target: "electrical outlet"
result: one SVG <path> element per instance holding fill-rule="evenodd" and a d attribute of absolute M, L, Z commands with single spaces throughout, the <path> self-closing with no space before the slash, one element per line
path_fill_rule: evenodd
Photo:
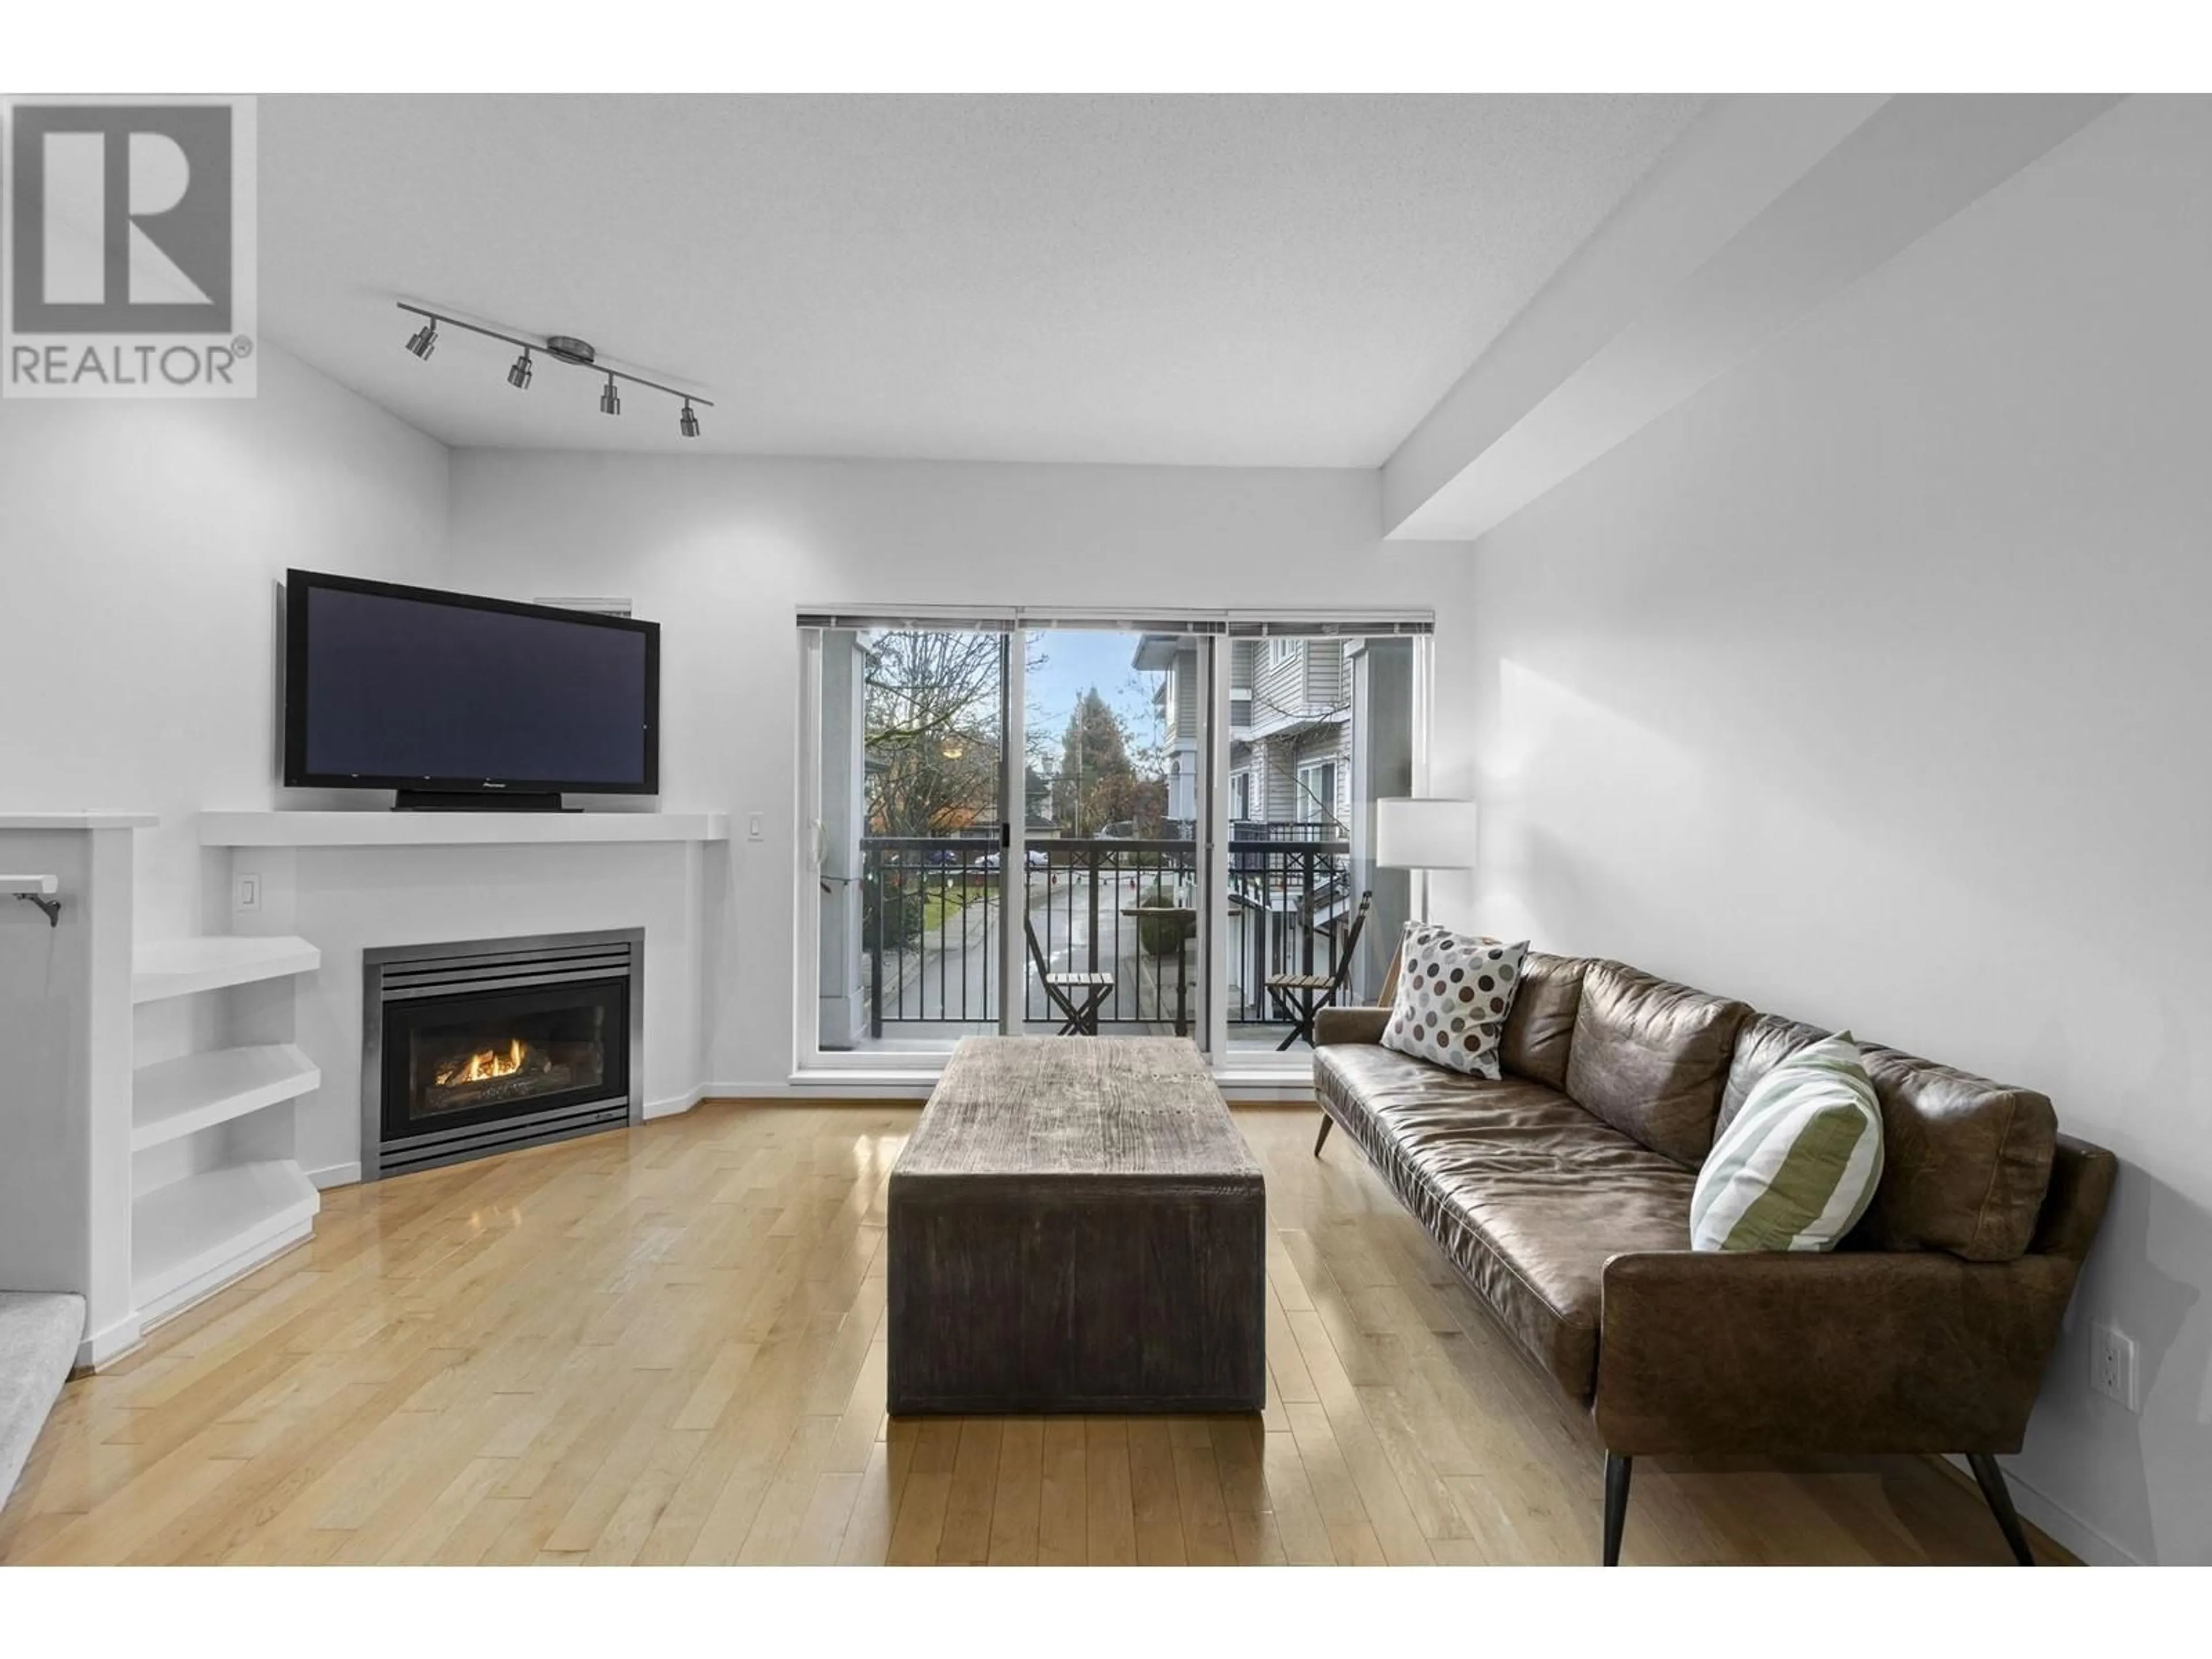
<path fill-rule="evenodd" d="M 234 908 L 239 913 L 259 911 L 261 901 L 261 878 L 256 873 L 240 874 L 236 881 Z"/>
<path fill-rule="evenodd" d="M 747 822 L 747 834 L 749 841 L 760 842 L 764 839 L 764 814 L 754 811 L 749 815 Z"/>
<path fill-rule="evenodd" d="M 2136 1364 L 2136 1343 L 2112 1324 L 2099 1324 L 2093 1327 L 2091 1345 L 2092 1386 L 2095 1391 L 2116 1401 L 2131 1413 L 2139 1410 Z"/>

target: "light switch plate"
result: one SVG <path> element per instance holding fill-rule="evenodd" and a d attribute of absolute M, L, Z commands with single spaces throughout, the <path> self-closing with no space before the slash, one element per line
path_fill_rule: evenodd
<path fill-rule="evenodd" d="M 750 841 L 761 842 L 764 838 L 764 814 L 758 812 L 750 813 L 747 819 L 747 836 Z"/>
<path fill-rule="evenodd" d="M 258 912 L 261 902 L 261 878 L 258 873 L 246 873 L 239 876 L 235 882 L 234 908 L 240 912 Z"/>

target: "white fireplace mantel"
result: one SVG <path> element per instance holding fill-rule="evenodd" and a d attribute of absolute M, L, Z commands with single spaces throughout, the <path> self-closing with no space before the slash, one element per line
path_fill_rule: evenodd
<path fill-rule="evenodd" d="M 240 848 L 420 847 L 593 843 L 718 842 L 728 840 L 728 814 L 720 812 L 577 811 L 210 811 L 198 815 L 198 836 L 203 846 Z"/>

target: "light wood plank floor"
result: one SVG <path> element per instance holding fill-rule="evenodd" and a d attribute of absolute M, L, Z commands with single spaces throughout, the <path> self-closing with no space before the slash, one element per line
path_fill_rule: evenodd
<path fill-rule="evenodd" d="M 1312 1109 L 1240 1108 L 1238 1120 L 1267 1170 L 1271 1212 L 1270 1400 L 1261 1417 L 885 1420 L 882 1238 L 886 1179 L 916 1112 L 913 1107 L 709 1104 L 639 1128 L 328 1194 L 315 1240 L 164 1328 L 112 1370 L 70 1382 L 0 1522 L 0 1561 L 47 1563 L 1593 1563 L 1598 1546 L 1600 1451 L 1586 1423 L 1536 1378 L 1341 1136 L 1314 1160 Z M 1624 1558 L 1635 1562 L 2002 1562 L 2006 1552 L 1977 1494 L 1933 1461 L 1904 1458 L 1793 1466 L 1639 1462 Z"/>

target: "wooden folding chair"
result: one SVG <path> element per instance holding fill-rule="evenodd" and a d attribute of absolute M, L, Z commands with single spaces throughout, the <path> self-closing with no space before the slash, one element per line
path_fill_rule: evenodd
<path fill-rule="evenodd" d="M 1292 1022 L 1293 1029 L 1278 1046 L 1278 1052 L 1285 1051 L 1301 1038 L 1312 1047 L 1314 1019 L 1319 1009 L 1331 1006 L 1346 987 L 1356 957 L 1358 940 L 1371 905 L 1371 890 L 1363 892 L 1333 973 L 1274 975 L 1266 979 L 1263 985 L 1279 1017 Z"/>
<path fill-rule="evenodd" d="M 1024 915 L 1024 931 L 1029 953 L 1050 1002 L 1065 1020 L 1057 1035 L 1097 1036 L 1100 1006 L 1115 987 L 1113 974 L 1074 971 L 1055 972 L 1050 968 L 1029 919 Z"/>

